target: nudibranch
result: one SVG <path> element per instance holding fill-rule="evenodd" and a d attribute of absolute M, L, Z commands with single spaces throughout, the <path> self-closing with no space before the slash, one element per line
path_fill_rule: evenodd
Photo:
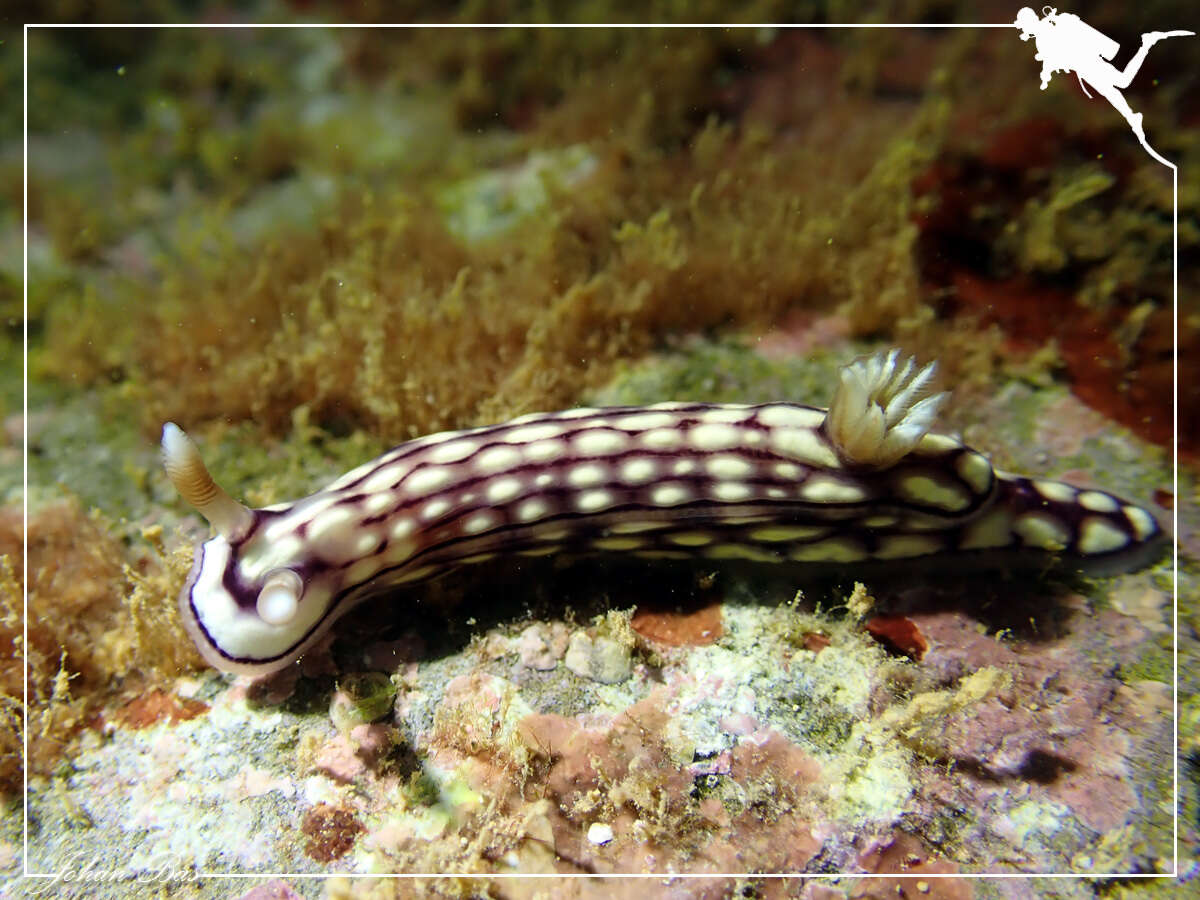
<path fill-rule="evenodd" d="M 501 555 L 616 552 L 651 559 L 740 560 L 850 566 L 865 562 L 910 561 L 943 553 L 985 562 L 998 552 L 1008 561 L 1108 572 L 1144 566 L 1161 550 L 1162 529 L 1148 511 L 1103 491 L 996 471 L 985 455 L 944 434 L 929 432 L 946 394 L 930 394 L 936 364 L 919 368 L 894 349 L 844 366 L 829 410 L 782 401 L 751 405 L 675 402 L 643 407 L 588 408 L 526 415 L 507 423 L 425 436 L 396 447 L 301 500 L 254 510 L 238 503 L 213 481 L 192 441 L 172 422 L 163 428 L 162 449 L 166 471 L 181 496 L 206 517 L 218 534 L 200 546 L 179 603 L 185 625 L 208 661 L 222 670 L 265 675 L 295 661 L 345 613 L 366 598 Z"/>

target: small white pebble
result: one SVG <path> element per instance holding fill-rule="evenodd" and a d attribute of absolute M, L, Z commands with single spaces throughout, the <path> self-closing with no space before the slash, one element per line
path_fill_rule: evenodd
<path fill-rule="evenodd" d="M 588 827 L 587 837 L 590 842 L 597 845 L 603 845 L 609 842 L 613 839 L 614 835 L 612 827 L 605 823 L 595 822 Z"/>

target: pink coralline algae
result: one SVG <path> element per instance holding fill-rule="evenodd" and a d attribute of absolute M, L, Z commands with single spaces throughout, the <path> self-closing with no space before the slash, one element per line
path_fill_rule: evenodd
<path fill-rule="evenodd" d="M 298 894 L 290 885 L 280 879 L 273 879 L 254 887 L 240 897 L 239 900 L 303 900 L 302 895 Z"/>
<path fill-rule="evenodd" d="M 339 734 L 329 741 L 318 753 L 314 768 L 339 783 L 349 783 L 361 777 L 376 766 L 393 745 L 395 730 L 382 724 L 357 725 L 346 735 Z"/>
<path fill-rule="evenodd" d="M 516 831 L 496 823 L 511 819 L 529 839 L 515 848 L 526 872 L 531 865 L 558 872 L 737 871 L 801 871 L 821 847 L 811 816 L 822 778 L 820 765 L 808 754 L 775 730 L 763 727 L 743 737 L 731 750 L 705 761 L 681 758 L 673 721 L 674 687 L 656 686 L 642 699 L 613 715 L 589 714 L 577 717 L 534 712 L 522 703 L 511 684 L 485 675 L 454 678 L 424 748 L 435 770 L 457 772 L 486 803 L 488 822 L 497 832 Z M 706 777 L 719 777 L 736 785 L 722 794 L 697 788 Z"/>
<path fill-rule="evenodd" d="M 934 589 L 912 588 L 887 598 L 889 614 L 924 644 L 924 655 L 889 657 L 858 621 L 726 605 L 727 636 L 714 645 L 636 651 L 639 660 L 625 681 L 606 685 L 551 662 L 568 629 L 544 624 L 505 638 L 499 632 L 477 643 L 477 667 L 440 684 L 421 666 L 393 721 L 441 799 L 398 818 L 383 816 L 366 842 L 374 868 L 486 865 L 521 872 L 805 872 L 817 867 L 900 875 L 995 871 L 995 859 L 1021 859 L 1024 870 L 1069 871 L 1094 865 L 1085 854 L 1146 812 L 1135 767 L 1161 737 L 1163 717 L 1146 705 L 1146 693 L 1116 679 L 1114 670 L 1145 653 L 1148 628 L 1114 610 L 1095 611 L 1080 595 L 1060 595 L 1050 605 L 1015 584 L 992 587 L 973 612 L 945 603 Z M 930 878 L 930 892 L 953 900 L 970 895 L 962 881 Z M 915 881 L 900 879 L 901 893 L 915 891 Z M 1011 618 L 1015 631 L 1001 627 L 995 616 Z M 1125 855 L 1115 866 L 1139 864 Z M 432 827 L 437 840 L 419 836 Z"/>
<path fill-rule="evenodd" d="M 859 857 L 859 864 L 868 872 L 878 874 L 894 874 L 906 877 L 863 879 L 850 893 L 851 900 L 914 900 L 921 897 L 930 900 L 971 900 L 974 895 L 970 880 L 942 877 L 923 879 L 919 876 L 942 876 L 959 871 L 957 866 L 944 860 L 939 859 L 924 846 L 920 839 L 908 833 L 898 832 L 882 840 L 873 841 Z"/>
<path fill-rule="evenodd" d="M 946 716 L 940 744 L 950 768 L 926 773 L 925 793 L 940 803 L 990 809 L 995 815 L 981 818 L 981 827 L 995 836 L 1019 845 L 1024 843 L 1025 818 L 1013 810 L 1020 804 L 1031 800 L 1056 815 L 1069 814 L 1083 827 L 1101 834 L 1124 824 L 1142 805 L 1132 783 L 1130 759 L 1146 756 L 1156 742 L 1170 737 L 1146 722 L 1113 671 L 1144 639 L 1146 631 L 1132 619 L 1110 611 L 1091 613 L 1080 609 L 1073 618 L 1072 632 L 1003 642 L 979 633 L 972 619 L 960 611 L 912 614 L 932 643 L 923 665 L 949 683 L 975 666 L 995 666 L 1013 675 L 1011 687 L 963 712 Z"/>
<path fill-rule="evenodd" d="M 601 726 L 584 728 L 577 720 L 550 714 L 534 714 L 521 721 L 522 732 L 549 762 L 545 784 L 557 807 L 551 816 L 557 850 L 597 871 L 664 871 L 687 862 L 688 871 L 801 870 L 821 846 L 802 810 L 806 793 L 820 782 L 821 769 L 815 760 L 776 731 L 762 730 L 741 741 L 728 756 L 728 773 L 750 800 L 745 809 L 733 812 L 716 796 L 696 798 L 693 767 L 675 762 L 669 748 L 668 689 L 661 688 Z M 600 816 L 610 823 L 618 839 L 602 847 L 590 846 L 582 836 L 588 822 Z M 690 823 L 690 845 L 679 846 L 680 833 L 670 835 L 663 825 L 670 820 Z M 730 832 L 740 836 L 736 843 L 727 839 Z M 719 772 L 725 766 L 719 761 L 712 769 Z"/>
<path fill-rule="evenodd" d="M 524 629 L 516 640 L 516 647 L 522 666 L 539 671 L 550 671 L 556 668 L 558 661 L 566 654 L 569 637 L 568 630 L 563 623 L 536 623 Z"/>

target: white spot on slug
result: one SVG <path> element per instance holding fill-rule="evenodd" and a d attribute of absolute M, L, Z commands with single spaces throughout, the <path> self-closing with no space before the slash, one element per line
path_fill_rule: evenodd
<path fill-rule="evenodd" d="M 692 498 L 690 490 L 679 484 L 668 483 L 657 487 L 651 492 L 651 501 L 660 506 L 671 506 L 683 503 Z"/>
<path fill-rule="evenodd" d="M 737 446 L 740 442 L 742 430 L 726 424 L 704 424 L 692 428 L 688 433 L 688 439 L 692 446 L 702 450 L 711 451 L 726 449 Z"/>
<path fill-rule="evenodd" d="M 761 409 L 756 416 L 757 421 L 762 424 L 774 428 L 813 429 L 819 427 L 824 420 L 826 415 L 825 411 L 809 407 L 783 404 L 772 404 Z"/>
<path fill-rule="evenodd" d="M 919 455 L 940 455 L 957 449 L 963 445 L 949 435 L 929 433 L 923 436 L 914 447 L 913 452 Z"/>
<path fill-rule="evenodd" d="M 639 439 L 640 443 L 644 446 L 655 449 L 672 449 L 681 445 L 683 441 L 683 434 L 675 428 L 665 428 L 648 431 L 642 434 Z"/>
<path fill-rule="evenodd" d="M 1011 515 L 1004 508 L 997 508 L 972 521 L 964 530 L 958 548 L 965 550 L 1005 547 L 1013 542 Z"/>
<path fill-rule="evenodd" d="M 472 432 L 476 432 L 482 429 L 477 428 L 466 430 L 442 432 L 429 435 L 416 439 L 415 443 L 426 446 L 430 446 L 446 442 Z"/>
<path fill-rule="evenodd" d="M 1079 549 L 1085 554 L 1096 554 L 1114 551 L 1128 544 L 1128 538 L 1125 533 L 1105 519 L 1094 517 L 1088 517 L 1082 525 L 1079 543 Z"/>
<path fill-rule="evenodd" d="M 912 511 L 898 518 L 894 524 L 898 524 L 907 532 L 931 531 L 944 531 L 946 527 L 946 522 L 943 516 L 915 511 Z"/>
<path fill-rule="evenodd" d="M 507 433 L 503 438 L 507 443 L 524 444 L 547 439 L 561 437 L 565 431 L 564 427 L 558 424 L 550 423 L 542 423 L 518 428 Z"/>
<path fill-rule="evenodd" d="M 749 537 L 755 540 L 770 542 L 787 542 L 807 539 L 820 536 L 830 531 L 827 527 L 811 526 L 768 526 L 751 531 Z"/>
<path fill-rule="evenodd" d="M 575 437 L 572 442 L 576 450 L 585 455 L 599 455 L 615 453 L 625 449 L 629 440 L 627 436 L 622 433 L 614 431 L 594 429 L 582 432 Z"/>
<path fill-rule="evenodd" d="M 465 533 L 472 534 L 476 534 L 487 530 L 498 524 L 498 520 L 493 512 L 485 510 L 473 514 L 466 519 L 462 525 L 462 529 Z"/>
<path fill-rule="evenodd" d="M 237 569 L 240 576 L 248 581 L 254 581 L 264 576 L 269 570 L 289 563 L 301 558 L 305 550 L 305 544 L 297 534 L 288 534 L 268 544 L 268 552 L 244 554 L 237 562 Z"/>
<path fill-rule="evenodd" d="M 816 432 L 806 429 L 785 428 L 773 430 L 769 436 L 771 447 L 781 454 L 805 464 L 819 468 L 834 470 L 841 469 L 841 464 L 833 450 L 819 438 Z"/>
<path fill-rule="evenodd" d="M 977 495 L 984 495 L 989 491 L 994 479 L 994 472 L 991 465 L 985 457 L 973 451 L 969 451 L 961 455 L 955 462 L 956 471 Z"/>
<path fill-rule="evenodd" d="M 636 431 L 674 427 L 678 425 L 678 417 L 670 413 L 642 413 L 619 417 L 613 421 L 614 425 L 623 429 Z"/>
<path fill-rule="evenodd" d="M 319 514 L 312 520 L 306 538 L 312 545 L 320 545 L 321 550 L 339 557 L 345 553 L 349 544 L 352 548 L 359 519 L 358 514 L 353 510 L 344 506 L 337 506 Z"/>
<path fill-rule="evenodd" d="M 518 520 L 524 522 L 528 522 L 544 518 L 549 514 L 549 508 L 547 504 L 544 500 L 537 498 L 532 498 L 523 502 L 516 508 L 515 515 Z"/>
<path fill-rule="evenodd" d="M 556 414 L 557 418 L 566 420 L 584 418 L 595 415 L 601 412 L 598 408 L 583 407 L 561 412 Z"/>
<path fill-rule="evenodd" d="M 541 412 L 534 412 L 521 415 L 509 421 L 507 425 L 522 425 L 543 420 L 547 415 Z"/>
<path fill-rule="evenodd" d="M 736 502 L 746 500 L 753 496 L 753 490 L 746 484 L 735 482 L 720 482 L 712 485 L 711 492 L 716 499 L 729 502 Z"/>
<path fill-rule="evenodd" d="M 1122 510 L 1130 523 L 1138 540 L 1143 541 L 1155 534 L 1159 530 L 1156 521 L 1145 509 L 1127 504 Z"/>
<path fill-rule="evenodd" d="M 802 562 L 850 562 L 865 559 L 866 555 L 862 548 L 856 543 L 846 538 L 832 538 L 815 543 L 800 545 L 792 549 L 788 554 L 791 559 Z"/>
<path fill-rule="evenodd" d="M 494 446 L 482 452 L 474 462 L 477 469 L 485 473 L 499 472 L 517 466 L 522 460 L 522 455 L 518 450 L 510 446 Z M 531 445 L 525 448 L 526 454 L 536 445 Z"/>
<path fill-rule="evenodd" d="M 416 551 L 416 546 L 413 542 L 404 540 L 399 540 L 388 545 L 384 552 L 382 557 L 385 563 L 391 565 L 395 565 L 403 562 L 411 557 Z"/>
<path fill-rule="evenodd" d="M 767 550 L 747 545 L 727 543 L 708 547 L 703 551 L 705 557 L 713 559 L 723 559 L 727 560 L 738 559 L 755 562 L 776 563 L 780 561 L 780 555 Z"/>
<path fill-rule="evenodd" d="M 807 501 L 817 503 L 843 503 L 860 502 L 866 499 L 866 495 L 862 489 L 854 484 L 841 481 L 822 473 L 817 473 L 810 477 L 800 488 L 800 495 Z"/>
<path fill-rule="evenodd" d="M 1111 496 L 1098 491 L 1084 491 L 1076 498 L 1079 505 L 1093 512 L 1115 512 L 1119 507 L 1119 503 Z"/>
<path fill-rule="evenodd" d="M 380 570 L 381 564 L 376 556 L 364 559 L 360 559 L 347 569 L 344 577 L 347 584 L 362 584 L 374 576 Z"/>
<path fill-rule="evenodd" d="M 716 424 L 736 424 L 744 421 L 754 412 L 751 407 L 740 405 L 728 405 L 704 411 L 700 415 L 700 420 L 705 423 Z"/>
<path fill-rule="evenodd" d="M 422 566 L 407 572 L 401 573 L 394 577 L 392 583 L 398 584 L 419 581 L 428 577 L 439 570 L 437 566 L 429 565 Z"/>
<path fill-rule="evenodd" d="M 655 530 L 659 530 L 672 526 L 671 522 L 667 520 L 649 521 L 638 521 L 629 521 L 617 522 L 608 527 L 608 531 L 613 534 L 632 534 Z"/>
<path fill-rule="evenodd" d="M 518 555 L 528 557 L 541 557 L 549 555 L 559 550 L 558 545 L 546 545 L 548 546 L 537 547 L 518 551 Z"/>
<path fill-rule="evenodd" d="M 295 532 L 301 524 L 315 519 L 318 514 L 339 501 L 340 494 L 323 492 L 322 493 L 298 502 L 292 510 L 267 526 L 263 533 L 267 542 L 273 543 Z"/>
<path fill-rule="evenodd" d="M 592 544 L 596 549 L 608 551 L 627 551 L 636 549 L 643 546 L 643 542 L 639 539 L 631 537 L 610 537 L 606 538 L 599 538 L 592 541 Z"/>
<path fill-rule="evenodd" d="M 647 458 L 635 458 L 629 460 L 622 465 L 620 471 L 621 478 L 626 482 L 635 484 L 647 481 L 655 477 L 657 470 L 657 466 L 654 460 Z"/>
<path fill-rule="evenodd" d="M 597 489 L 583 492 L 576 500 L 576 506 L 582 512 L 592 512 L 613 505 L 615 501 L 612 493 L 606 490 Z"/>
<path fill-rule="evenodd" d="M 1033 484 L 1037 491 L 1045 498 L 1052 501 L 1064 503 L 1071 503 L 1075 501 L 1077 490 L 1073 487 L 1062 482 L 1047 480 L 1035 480 Z"/>
<path fill-rule="evenodd" d="M 721 455 L 709 459 L 706 464 L 706 468 L 709 474 L 715 478 L 732 480 L 746 477 L 754 473 L 754 466 L 743 458 L 731 455 Z"/>
<path fill-rule="evenodd" d="M 898 521 L 896 516 L 890 515 L 877 515 L 873 516 L 869 516 L 861 520 L 861 524 L 868 528 L 888 528 L 894 526 Z"/>
<path fill-rule="evenodd" d="M 477 553 L 463 558 L 458 561 L 463 564 L 474 564 L 488 561 L 495 558 L 498 554 L 493 552 Z"/>
<path fill-rule="evenodd" d="M 505 477 L 491 483 L 486 488 L 485 494 L 488 501 L 494 503 L 501 503 L 514 497 L 521 492 L 523 485 L 519 479 L 511 477 Z"/>
<path fill-rule="evenodd" d="M 1013 529 L 1026 545 L 1050 551 L 1059 551 L 1065 548 L 1070 539 L 1070 533 L 1063 523 L 1048 514 L 1040 512 L 1031 512 L 1020 515 L 1014 522 Z"/>
<path fill-rule="evenodd" d="M 874 554 L 877 558 L 886 559 L 892 559 L 921 556 L 936 553 L 944 549 L 943 542 L 931 536 L 921 535 L 889 535 L 882 538 Z"/>
<path fill-rule="evenodd" d="M 967 508 L 971 502 L 971 498 L 957 483 L 927 474 L 910 474 L 895 480 L 895 492 L 902 498 L 924 505 L 955 512 Z"/>
<path fill-rule="evenodd" d="M 392 490 L 407 471 L 407 466 L 400 464 L 393 464 L 383 467 L 364 481 L 360 488 L 364 493 L 372 493 Z"/>
<path fill-rule="evenodd" d="M 428 459 L 432 462 L 442 464 L 457 462 L 469 456 L 477 450 L 479 446 L 477 442 L 469 440 L 458 440 L 436 446 L 429 452 Z"/>
<path fill-rule="evenodd" d="M 566 450 L 565 444 L 558 440 L 542 440 L 523 446 L 522 451 L 526 459 L 535 462 L 548 462 L 558 458 L 564 454 Z"/>
<path fill-rule="evenodd" d="M 607 471 L 603 466 L 596 464 L 585 464 L 576 467 L 569 472 L 567 476 L 568 483 L 576 487 L 587 487 L 603 483 L 607 478 Z"/>
<path fill-rule="evenodd" d="M 688 409 L 696 404 L 683 401 L 667 401 L 654 404 L 648 408 L 652 410 L 679 410 Z"/>
<path fill-rule="evenodd" d="M 451 480 L 452 474 L 448 469 L 441 467 L 426 467 L 413 472 L 404 482 L 404 487 L 407 492 L 414 494 L 423 495 L 444 486 Z"/>
<path fill-rule="evenodd" d="M 368 495 L 362 502 L 363 514 L 368 517 L 379 515 L 396 503 L 396 496 L 389 492 L 379 492 Z"/>
<path fill-rule="evenodd" d="M 329 491 L 339 490 L 357 481 L 376 469 L 379 463 L 379 460 L 372 460 L 353 469 L 329 484 L 324 490 Z"/>
<path fill-rule="evenodd" d="M 379 545 L 380 539 L 376 533 L 372 530 L 363 530 L 354 540 L 354 555 L 359 556 L 365 556 L 373 552 Z"/>
<path fill-rule="evenodd" d="M 713 543 L 714 537 L 710 534 L 699 532 L 684 532 L 665 536 L 666 540 L 677 545 L 693 547 L 707 545 Z"/>

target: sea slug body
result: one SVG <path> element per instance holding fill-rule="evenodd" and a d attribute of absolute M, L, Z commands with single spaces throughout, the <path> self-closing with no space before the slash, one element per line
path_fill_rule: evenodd
<path fill-rule="evenodd" d="M 1095 572 L 1137 568 L 1159 554 L 1163 535 L 1153 514 L 1106 492 L 995 471 L 986 456 L 949 436 L 928 432 L 946 395 L 928 393 L 935 365 L 920 368 L 894 350 L 845 365 L 829 411 L 782 401 L 753 405 L 682 403 L 531 414 L 503 424 L 431 435 L 402 444 L 302 500 L 252 510 L 235 501 L 212 480 L 191 440 L 171 422 L 162 429 L 164 468 L 182 497 L 207 518 L 218 534 L 200 546 L 179 603 L 184 624 L 208 661 L 222 670 L 264 675 L 292 663 L 356 603 L 401 585 L 427 580 L 458 566 L 503 555 L 618 552 L 654 559 L 688 558 L 840 566 L 946 555 L 992 565 L 1060 565 Z"/>

